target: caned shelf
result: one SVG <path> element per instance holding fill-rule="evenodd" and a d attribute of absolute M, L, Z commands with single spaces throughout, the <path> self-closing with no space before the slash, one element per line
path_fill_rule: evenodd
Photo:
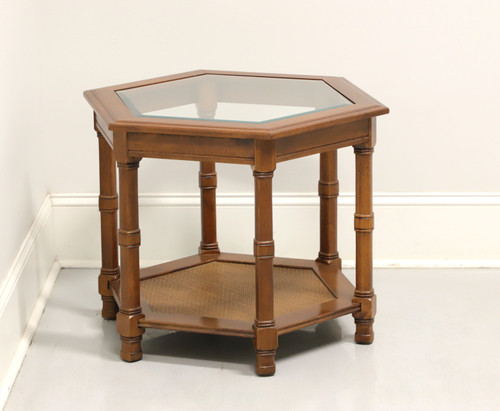
<path fill-rule="evenodd" d="M 254 333 L 252 326 L 255 318 L 255 272 L 254 257 L 250 255 L 222 253 L 197 255 L 142 269 L 140 285 L 142 313 L 146 316 L 138 323 L 143 327 L 253 337 Z M 275 258 L 273 271 L 274 291 L 274 312 L 278 334 L 282 334 L 309 325 L 360 310 L 359 304 L 352 304 L 354 289 L 335 264 L 327 265 L 313 261 L 285 258 Z M 120 304 L 119 279 L 111 285 L 116 299 Z"/>

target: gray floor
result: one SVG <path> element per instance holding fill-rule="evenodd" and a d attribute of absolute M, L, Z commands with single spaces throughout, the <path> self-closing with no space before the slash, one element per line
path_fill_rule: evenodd
<path fill-rule="evenodd" d="M 331 410 L 500 410 L 500 269 L 444 269 L 438 270 L 396 269 L 376 270 L 375 277 L 379 305 L 376 323 L 376 342 L 369 347 L 353 344 L 353 318 L 348 316 L 280 337 L 276 376 L 261 379 L 253 373 L 254 355 L 250 340 L 237 338 L 182 333 L 146 332 L 143 344 L 144 359 L 130 365 L 119 360 L 119 339 L 115 332 L 115 323 L 102 320 L 99 315 L 99 299 L 95 293 L 97 270 L 62 270 L 6 406 L 7 411 L 24 410 Z"/>

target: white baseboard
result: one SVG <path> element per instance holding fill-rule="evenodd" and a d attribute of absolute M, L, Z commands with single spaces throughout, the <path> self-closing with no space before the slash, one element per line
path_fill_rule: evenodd
<path fill-rule="evenodd" d="M 374 268 L 378 269 L 382 268 L 387 269 L 414 268 L 427 268 L 431 269 L 444 268 L 500 268 L 500 259 L 496 260 L 492 259 L 488 260 L 408 260 L 397 260 L 374 260 Z M 61 260 L 57 262 L 63 268 L 87 268 L 100 269 L 101 265 L 101 260 Z M 147 267 L 160 264 L 165 262 L 165 260 L 143 260 L 141 262 L 141 267 Z M 342 267 L 348 269 L 355 269 L 355 261 L 342 259 Z"/>
<path fill-rule="evenodd" d="M 374 237 L 374 262 L 376 267 L 500 267 L 500 247 L 495 235 L 500 229 L 500 219 L 491 218 L 500 214 L 500 193 L 375 193 L 374 200 L 376 226 Z M 144 194 L 140 195 L 141 264 L 145 266 L 153 262 L 165 261 L 196 253 L 200 236 L 199 195 L 181 194 Z M 59 261 L 64 266 L 99 266 L 99 219 L 96 194 L 61 194 L 53 196 L 56 248 Z M 292 194 L 276 194 L 274 198 L 274 236 L 276 244 L 276 255 L 303 258 L 315 258 L 319 244 L 319 201 L 316 194 Z M 221 249 L 228 252 L 252 253 L 253 237 L 253 194 L 217 194 L 218 239 Z M 345 267 L 353 266 L 355 238 L 353 228 L 354 194 L 344 194 L 339 197 L 339 250 Z"/>
<path fill-rule="evenodd" d="M 60 268 L 59 264 L 55 263 L 54 236 L 52 216 L 52 205 L 50 196 L 47 196 L 25 238 L 0 290 L 0 339 L 1 343 L 0 358 L 0 409 L 2 409 L 19 370 L 36 328 L 46 303 L 47 298 Z"/>

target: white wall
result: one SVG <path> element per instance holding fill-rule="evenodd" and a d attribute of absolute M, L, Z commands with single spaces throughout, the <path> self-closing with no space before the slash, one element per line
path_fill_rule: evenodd
<path fill-rule="evenodd" d="M 44 121 L 41 109 L 43 102 L 42 90 L 43 76 L 40 68 L 42 55 L 41 24 L 41 11 L 37 0 L 0 1 L 0 225 L 1 229 L 0 242 L 0 405 L 1 409 L 33 334 L 37 321 L 43 309 L 43 304 L 38 304 L 40 292 L 44 287 L 54 258 L 50 201 L 48 197 L 44 202 L 47 192 L 45 145 L 50 143 L 44 140 Z"/>
<path fill-rule="evenodd" d="M 349 2 L 333 0 L 311 1 L 178 1 L 152 0 L 141 2 L 126 0 L 71 2 L 59 0 L 44 0 L 43 5 L 43 85 L 45 129 L 45 151 L 52 165 L 47 169 L 50 192 L 97 192 L 97 144 L 93 133 L 91 111 L 80 93 L 86 89 L 200 68 L 335 75 L 345 76 L 391 108 L 391 114 L 379 120 L 379 140 L 375 162 L 375 190 L 379 192 L 498 192 L 500 137 L 496 119 L 499 108 L 500 27 L 498 21 L 500 6 L 497 0 L 452 0 L 405 2 L 398 0 Z M 141 192 L 197 192 L 196 164 L 148 160 L 141 164 Z M 280 165 L 276 177 L 276 190 L 283 192 L 313 192 L 316 187 L 318 160 L 314 157 Z M 249 192 L 253 187 L 248 167 L 221 165 L 220 191 Z M 341 156 L 341 190 L 353 191 L 352 152 L 346 149 Z M 186 179 L 176 178 L 180 170 Z"/>
<path fill-rule="evenodd" d="M 42 103 L 42 74 L 40 68 L 41 51 L 40 30 L 40 11 L 36 0 L 26 0 L 19 2 L 0 2 L 0 187 L 0 225 L 1 229 L 0 242 L 0 284 L 1 286 L 13 261 L 47 193 L 47 184 L 45 178 L 46 165 L 44 160 L 43 119 L 40 107 Z"/>

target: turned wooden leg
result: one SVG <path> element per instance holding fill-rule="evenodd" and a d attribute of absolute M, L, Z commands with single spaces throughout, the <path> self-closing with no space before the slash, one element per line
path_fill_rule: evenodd
<path fill-rule="evenodd" d="M 353 314 L 355 319 L 356 327 L 355 340 L 357 343 L 368 344 L 372 343 L 374 339 L 373 325 L 376 308 L 376 299 L 373 288 L 372 273 L 373 267 L 372 258 L 372 234 L 374 227 L 374 218 L 372 200 L 372 159 L 373 147 L 357 146 L 354 150 L 356 158 L 356 208 L 354 220 L 354 225 L 356 233 L 356 285 L 353 302 L 360 303 L 361 307 L 360 311 Z"/>
<path fill-rule="evenodd" d="M 273 264 L 274 250 L 272 212 L 272 183 L 273 171 L 260 172 L 254 169 L 255 195 L 255 233 L 254 248 L 256 283 L 256 318 L 253 326 L 255 334 L 254 344 L 256 352 L 256 371 L 258 375 L 273 375 L 275 371 L 275 357 L 278 341 L 274 318 L 273 283 Z"/>
<path fill-rule="evenodd" d="M 119 236 L 121 271 L 120 293 L 121 297 L 120 311 L 117 315 L 117 329 L 122 341 L 121 358 L 128 362 L 138 361 L 142 358 L 141 342 L 144 329 L 138 326 L 139 320 L 144 317 L 141 310 L 140 303 L 139 278 L 139 257 L 140 235 L 138 220 L 138 193 L 137 170 L 139 166 L 139 159 L 132 159 L 128 162 L 118 162 L 120 195 L 120 223 Z"/>
<path fill-rule="evenodd" d="M 219 254 L 220 252 L 217 241 L 216 226 L 216 196 L 217 178 L 214 162 L 200 162 L 199 183 L 201 198 L 201 218 L 202 232 L 199 250 L 199 254 Z"/>
<path fill-rule="evenodd" d="M 99 208 L 101 219 L 101 255 L 102 261 L 100 274 L 98 280 L 98 287 L 102 302 L 102 309 L 101 314 L 104 319 L 115 319 L 118 308 L 110 288 L 110 282 L 119 278 L 118 250 L 117 237 L 117 218 L 118 200 L 116 190 L 116 167 L 112 149 L 100 132 L 98 133 L 99 149 L 100 194 L 99 197 Z"/>
<path fill-rule="evenodd" d="M 337 177 L 337 150 L 320 154 L 320 179 L 318 183 L 318 191 L 320 198 L 320 250 L 316 261 L 326 264 L 336 264 L 340 270 L 341 267 L 341 261 L 338 254 L 337 237 L 337 201 L 339 193 L 339 185 Z"/>

